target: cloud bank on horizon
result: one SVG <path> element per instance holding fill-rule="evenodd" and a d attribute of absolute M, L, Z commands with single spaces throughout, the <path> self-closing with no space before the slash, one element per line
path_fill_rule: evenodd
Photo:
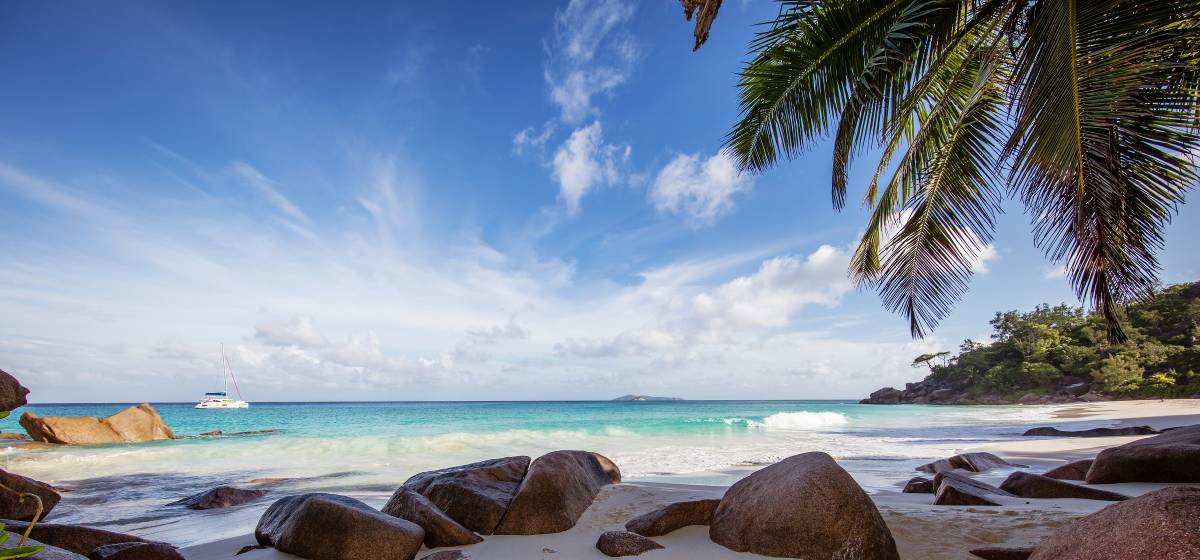
<path fill-rule="evenodd" d="M 718 143 L 736 112 L 734 74 L 755 23 L 771 16 L 770 5 L 728 6 L 709 46 L 695 56 L 677 7 L 626 0 L 487 7 L 470 23 L 437 6 L 372 6 L 333 15 L 295 9 L 281 16 L 251 5 L 239 17 L 264 29 L 231 24 L 225 7 L 201 3 L 167 6 L 131 3 L 109 11 L 83 5 L 9 7 L 0 35 L 26 45 L 21 56 L 0 48 L 15 85 L 0 96 L 0 225 L 0 365 L 32 387 L 34 401 L 189 400 L 219 381 L 218 345 L 224 344 L 249 400 L 605 399 L 631 392 L 702 398 L 846 398 L 920 375 L 908 366 L 918 352 L 956 348 L 959 339 L 984 337 L 992 310 L 1074 299 L 1057 271 L 1029 246 L 1020 217 L 978 256 L 976 290 L 934 338 L 913 342 L 901 320 L 880 310 L 874 294 L 857 292 L 845 274 L 861 212 L 833 213 L 827 199 L 828 156 L 819 152 L 758 177 L 740 174 Z M 1195 273 L 1193 257 L 1170 246 L 1167 262 L 1182 278 Z M 315 22 L 331 23 L 312 36 L 301 32 Z"/>

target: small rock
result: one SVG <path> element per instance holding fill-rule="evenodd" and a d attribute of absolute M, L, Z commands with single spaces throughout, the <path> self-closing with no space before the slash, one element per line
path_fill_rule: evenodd
<path fill-rule="evenodd" d="M 942 472 L 935 477 L 934 482 L 936 488 L 934 504 L 958 506 L 967 505 L 992 506 L 1000 505 L 994 498 L 998 496 L 1017 497 L 1006 491 L 954 472 Z"/>
<path fill-rule="evenodd" d="M 918 471 L 934 474 L 959 469 L 974 472 L 983 472 L 993 468 L 1002 467 L 1014 468 L 1019 467 L 1027 468 L 1027 466 L 1010 463 L 993 454 L 984 452 L 975 452 L 956 455 L 917 467 Z"/>
<path fill-rule="evenodd" d="M 1151 435 L 1158 434 L 1159 432 L 1147 426 L 1135 426 L 1137 427 L 1114 428 L 1099 428 L 1077 431 L 1066 431 L 1051 427 L 1042 427 L 1032 428 L 1023 433 L 1023 436 L 1062 437 L 1105 437 Z"/>
<path fill-rule="evenodd" d="M 970 550 L 969 553 L 985 560 L 1027 560 L 1033 552 L 1034 548 L 1018 548 L 996 547 L 983 547 Z"/>
<path fill-rule="evenodd" d="M 175 548 L 165 543 L 128 542 L 101 546 L 88 553 L 89 560 L 185 560 L 183 556 L 177 552 Z"/>
<path fill-rule="evenodd" d="M 1200 482 L 1200 425 L 1177 429 L 1164 433 L 1103 450 L 1096 457 L 1086 476 L 1086 481 L 1090 484 L 1129 482 L 1148 482 L 1193 483 Z"/>
<path fill-rule="evenodd" d="M 416 524 L 384 514 L 353 498 L 331 494 L 313 493 L 282 498 L 271 505 L 261 517 L 255 530 L 255 537 L 260 544 L 272 546 L 278 550 L 312 560 L 411 560 L 422 547 L 424 531 Z"/>
<path fill-rule="evenodd" d="M 626 530 L 647 537 L 661 536 L 690 525 L 709 525 L 720 502 L 719 498 L 698 500 L 673 503 L 630 520 L 625 525 Z"/>
<path fill-rule="evenodd" d="M 1014 472 L 1002 482 L 999 488 L 1015 495 L 1028 498 L 1048 499 L 1069 498 L 1114 501 L 1128 500 L 1128 496 L 1108 491 L 1083 486 L 1037 474 L 1022 472 Z"/>
<path fill-rule="evenodd" d="M 542 456 L 530 464 L 529 469 L 494 534 L 526 535 L 562 532 L 572 528 L 581 515 L 591 504 L 603 486 L 621 482 L 620 471 L 612 461 L 600 454 L 584 451 L 555 451 Z"/>
<path fill-rule="evenodd" d="M 423 557 L 421 560 L 468 560 L 472 558 L 467 552 L 459 550 L 448 550 L 446 551 L 442 551 L 434 552 Z"/>
<path fill-rule="evenodd" d="M 413 522 L 425 530 L 424 543 L 428 548 L 471 545 L 483 541 L 481 537 L 453 520 L 422 495 L 410 490 L 402 489 L 393 495 L 383 509 L 383 513 Z"/>
<path fill-rule="evenodd" d="M 636 556 L 648 551 L 665 548 L 660 544 L 637 533 L 621 531 L 608 531 L 600 535 L 595 547 L 604 554 L 611 557 Z"/>
<path fill-rule="evenodd" d="M 1070 462 L 1052 469 L 1044 473 L 1043 476 L 1063 480 L 1074 480 L 1083 481 L 1093 462 L 1091 459 Z"/>
<path fill-rule="evenodd" d="M 1050 536 L 1035 548 L 1029 560 L 1167 560 L 1200 558 L 1200 524 L 1195 523 L 1200 517 L 1200 488 L 1188 487 L 1169 487 L 1112 505 L 1055 530 Z"/>
<path fill-rule="evenodd" d="M 902 490 L 903 493 L 914 493 L 933 494 L 935 491 L 935 487 L 932 480 L 924 477 L 912 477 L 905 485 Z"/>
<path fill-rule="evenodd" d="M 60 495 L 50 485 L 0 469 L 0 482 L 15 492 L 0 491 L 0 518 L 22 521 L 30 521 L 36 512 L 36 504 L 34 500 L 29 498 L 22 499 L 17 493 L 24 493 L 36 495 L 41 500 L 43 509 L 42 514 L 43 518 L 50 513 L 60 500 Z"/>
<path fill-rule="evenodd" d="M 205 492 L 188 497 L 173 503 L 172 505 L 182 505 L 192 509 L 199 510 L 216 509 L 237 506 L 257 499 L 265 495 L 267 491 L 261 490 L 241 489 L 228 486 L 220 486 Z"/>

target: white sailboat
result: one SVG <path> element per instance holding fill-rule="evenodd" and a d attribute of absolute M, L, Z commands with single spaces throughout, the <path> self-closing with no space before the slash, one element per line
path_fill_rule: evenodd
<path fill-rule="evenodd" d="M 209 392 L 205 393 L 204 398 L 193 408 L 200 409 L 234 409 L 249 408 L 249 403 L 243 400 L 233 369 L 223 351 L 223 344 L 221 350 L 222 372 L 224 390 L 217 392 Z M 233 379 L 238 398 L 236 400 L 228 397 L 228 386 L 230 377 Z"/>

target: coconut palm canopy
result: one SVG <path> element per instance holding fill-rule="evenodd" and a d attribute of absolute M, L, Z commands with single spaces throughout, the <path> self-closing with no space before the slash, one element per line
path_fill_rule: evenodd
<path fill-rule="evenodd" d="M 1077 294 L 1104 315 L 1113 339 L 1124 337 L 1119 322 L 1120 305 L 1150 293 L 1156 287 L 1164 229 L 1196 181 L 1197 126 L 1200 121 L 1200 0 L 791 0 L 780 2 L 780 15 L 757 34 L 739 84 L 742 116 L 727 134 L 726 145 L 744 170 L 760 172 L 801 153 L 825 136 L 833 135 L 832 197 L 834 208 L 843 208 L 848 190 L 847 174 L 856 156 L 869 155 L 875 168 L 861 202 L 872 212 L 849 269 L 854 280 L 878 290 L 886 307 L 907 317 L 912 335 L 920 337 L 936 326 L 967 290 L 975 258 L 992 238 L 995 218 L 1005 197 L 1019 198 L 1031 218 L 1035 241 L 1050 259 L 1063 264 Z M 719 2 L 683 2 L 686 8 L 714 15 Z M 707 38 L 710 19 L 697 21 L 697 42 Z"/>

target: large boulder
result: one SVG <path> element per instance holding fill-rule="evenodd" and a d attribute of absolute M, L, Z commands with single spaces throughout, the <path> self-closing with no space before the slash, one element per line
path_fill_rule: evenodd
<path fill-rule="evenodd" d="M 660 544 L 646 537 L 635 533 L 622 531 L 608 531 L 601 534 L 597 541 L 596 548 L 607 556 L 614 557 L 635 556 L 651 550 L 665 548 Z"/>
<path fill-rule="evenodd" d="M 27 404 L 27 397 L 29 390 L 23 386 L 10 374 L 0 369 L 0 411 L 11 411 L 23 405 Z"/>
<path fill-rule="evenodd" d="M 720 503 L 720 499 L 702 499 L 698 500 L 673 503 L 642 515 L 628 521 L 625 525 L 626 530 L 647 537 L 653 537 L 667 534 L 686 526 L 697 525 L 709 525 L 717 508 Z"/>
<path fill-rule="evenodd" d="M 173 503 L 172 505 L 179 505 L 198 510 L 216 509 L 237 506 L 257 499 L 267 494 L 266 490 L 250 489 L 244 489 L 228 486 L 219 486 L 204 492 L 193 495 Z"/>
<path fill-rule="evenodd" d="M 36 523 L 30 533 L 30 537 L 43 543 L 76 553 L 85 555 L 97 548 L 105 545 L 135 542 L 151 542 L 144 539 L 130 535 L 83 526 L 48 523 Z M 5 526 L 6 530 L 22 534 L 28 527 L 28 522 L 22 521 L 0 520 Z"/>
<path fill-rule="evenodd" d="M 470 545 L 483 541 L 481 537 L 453 520 L 422 495 L 411 490 L 402 490 L 393 495 L 382 511 L 386 514 L 413 522 L 425 530 L 424 545 L 430 548 Z"/>
<path fill-rule="evenodd" d="M 163 543 L 128 542 L 101 546 L 88 553 L 89 560 L 186 560 L 173 546 Z"/>
<path fill-rule="evenodd" d="M 105 418 L 82 416 L 52 416 L 42 417 L 28 410 L 19 418 L 19 423 L 34 440 L 47 443 L 66 444 L 110 444 L 128 442 L 139 442 L 174 439 L 174 434 L 154 409 L 148 403 L 142 403 Z"/>
<path fill-rule="evenodd" d="M 1147 426 L 1134 426 L 1136 427 L 1113 428 L 1098 428 L 1076 431 L 1066 431 L 1051 427 L 1042 427 L 1032 428 L 1023 433 L 1024 436 L 1063 437 L 1104 437 L 1127 436 L 1153 435 L 1160 432 Z"/>
<path fill-rule="evenodd" d="M 1058 529 L 1035 548 L 1029 560 L 1109 560 L 1113 559 L 1180 560 L 1200 558 L 1200 488 L 1172 486 L 1112 505 Z"/>
<path fill-rule="evenodd" d="M 1068 498 L 1115 501 L 1128 500 L 1128 496 L 1108 491 L 1075 484 L 1041 475 L 1019 471 L 1011 474 L 1002 482 L 999 488 L 1015 495 L 1027 498 L 1049 499 Z"/>
<path fill-rule="evenodd" d="M 612 461 L 600 454 L 584 451 L 555 451 L 542 456 L 531 463 L 527 473 L 511 502 L 502 520 L 495 530 L 495 534 L 529 535 L 561 532 L 572 528 L 580 516 L 590 505 L 603 486 L 621 482 L 620 471 Z"/>
<path fill-rule="evenodd" d="M 1096 457 L 1085 479 L 1090 484 L 1133 482 L 1191 483 L 1200 482 L 1200 426 L 1192 426 L 1174 430 L 1101 451 Z"/>
<path fill-rule="evenodd" d="M 891 387 L 884 387 L 870 394 L 869 398 L 861 400 L 859 404 L 898 404 L 903 396 L 903 392 Z"/>
<path fill-rule="evenodd" d="M 59 502 L 60 496 L 50 485 L 0 469 L 0 483 L 17 493 L 0 490 L 0 518 L 22 521 L 28 521 L 32 519 L 37 509 L 35 501 L 27 497 L 23 498 L 18 494 L 32 494 L 40 498 L 42 505 L 42 516 L 45 517 Z"/>
<path fill-rule="evenodd" d="M 955 472 L 948 471 L 937 474 L 934 479 L 935 493 L 934 504 L 957 506 L 966 505 L 989 506 L 996 506 L 1001 504 L 995 498 L 1000 497 L 1017 497 L 1006 491 Z"/>
<path fill-rule="evenodd" d="M 22 546 L 41 546 L 45 548 L 35 556 L 31 560 L 87 560 L 86 557 L 67 550 L 52 546 L 31 538 L 26 540 Z M 21 535 L 7 530 L 8 536 L 4 543 L 0 543 L 0 550 L 16 548 L 21 539 Z"/>
<path fill-rule="evenodd" d="M 1074 480 L 1083 481 L 1093 462 L 1090 458 L 1071 462 L 1061 465 L 1043 473 L 1043 476 L 1063 480 Z"/>
<path fill-rule="evenodd" d="M 1010 463 L 993 454 L 984 452 L 973 452 L 960 454 L 919 466 L 916 470 L 933 474 L 959 469 L 974 472 L 981 472 L 1000 467 L 1014 468 L 1027 466 Z"/>
<path fill-rule="evenodd" d="M 384 514 L 353 498 L 330 494 L 314 493 L 287 497 L 273 503 L 261 517 L 255 530 L 255 537 L 259 543 L 311 560 L 411 560 L 421 548 L 425 532 L 416 524 Z"/>
<path fill-rule="evenodd" d="M 456 522 L 470 530 L 483 535 L 492 535 L 508 508 L 530 465 L 530 458 L 526 456 L 517 456 L 489 460 L 445 469 L 420 473 L 411 477 L 396 492 L 396 496 L 407 490 L 414 491 L 428 498 L 430 502 Z"/>
<path fill-rule="evenodd" d="M 755 472 L 731 486 L 722 499 L 713 517 L 709 533 L 713 541 L 732 550 L 769 556 L 818 560 L 846 559 L 895 560 L 899 558 L 894 540 L 875 505 L 853 478 L 828 455 L 820 452 L 811 452 L 793 456 Z"/>

